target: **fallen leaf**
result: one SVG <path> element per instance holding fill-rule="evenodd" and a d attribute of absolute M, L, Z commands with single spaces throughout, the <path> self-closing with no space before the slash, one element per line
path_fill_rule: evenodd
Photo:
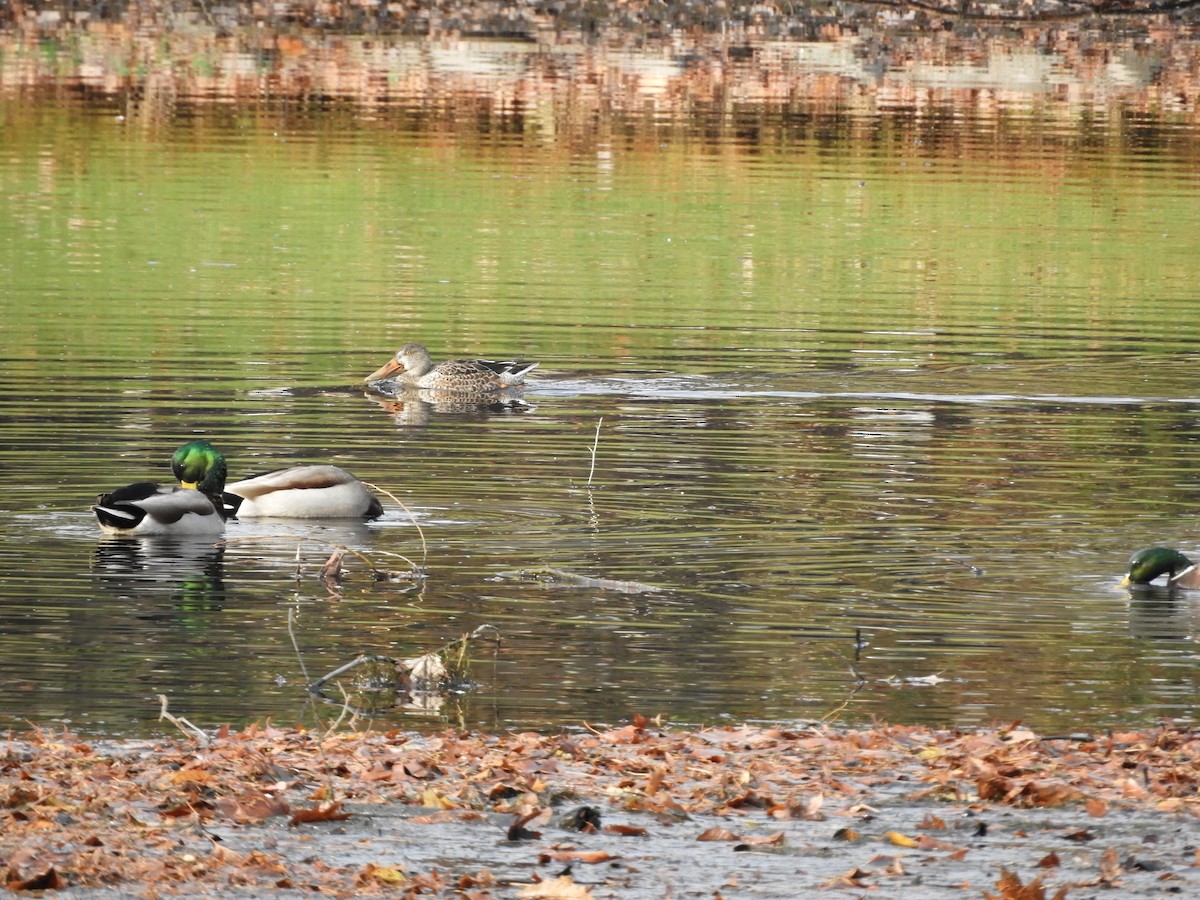
<path fill-rule="evenodd" d="M 1057 854 L 1052 851 L 1045 855 L 1036 865 L 1040 868 L 1052 868 L 1059 867 L 1061 863 L 1060 859 Z"/>
<path fill-rule="evenodd" d="M 517 892 L 516 897 L 520 900 L 585 900 L 592 897 L 590 890 L 585 886 L 577 884 L 568 876 L 563 875 L 537 884 L 527 885 Z"/>
<path fill-rule="evenodd" d="M 995 894 L 985 891 L 983 896 L 989 900 L 1044 900 L 1045 894 L 1040 875 L 1024 885 L 1016 874 L 1002 868 L 1001 875 L 996 884 L 1000 894 Z"/>
<path fill-rule="evenodd" d="M 363 875 L 364 879 L 372 879 L 381 883 L 394 886 L 404 883 L 407 879 L 405 874 L 399 867 L 391 866 L 377 866 L 370 864 L 365 867 Z"/>
<path fill-rule="evenodd" d="M 1102 855 L 1100 865 L 1100 874 L 1103 881 L 1111 885 L 1115 885 L 1122 872 L 1122 868 L 1119 861 L 1118 853 L 1115 847 L 1109 847 Z"/>
<path fill-rule="evenodd" d="M 606 833 L 612 833 L 620 836 L 635 837 L 644 837 L 648 835 L 647 830 L 640 827 L 618 824 L 611 824 L 603 826 L 602 831 Z"/>
<path fill-rule="evenodd" d="M 713 827 L 706 830 L 696 837 L 696 841 L 737 841 L 741 839 L 738 836 L 726 829 L 718 827 Z"/>
<path fill-rule="evenodd" d="M 949 851 L 958 851 L 960 848 L 946 841 L 941 840 L 922 834 L 917 837 L 916 842 L 916 846 L 920 849 L 926 851 L 934 850 Z"/>
<path fill-rule="evenodd" d="M 322 804 L 309 808 L 301 808 L 294 811 L 289 821 L 289 826 L 328 821 L 342 821 L 351 817 L 351 813 L 341 811 L 341 801 L 334 801 L 329 803 Z"/>
<path fill-rule="evenodd" d="M 512 841 L 533 840 L 541 837 L 541 833 L 524 828 L 544 813 L 543 809 L 534 809 L 533 811 L 516 818 L 508 830 L 507 835 L 507 840 Z"/>
<path fill-rule="evenodd" d="M 914 848 L 918 846 L 917 841 L 901 833 L 894 831 L 890 831 L 885 833 L 884 837 L 896 846 Z"/>
<path fill-rule="evenodd" d="M 1102 800 L 1096 799 L 1089 799 L 1085 805 L 1085 810 L 1090 816 L 1098 818 L 1103 817 L 1108 814 L 1108 804 Z"/>
<path fill-rule="evenodd" d="M 1062 805 L 1079 799 L 1080 792 L 1064 784 L 1053 782 L 1045 782 L 1041 783 L 1029 781 L 1015 797 L 1022 806 L 1050 807 Z"/>
<path fill-rule="evenodd" d="M 426 788 L 421 795 L 421 806 L 437 809 L 452 809 L 457 808 L 457 804 L 442 794 L 432 788 Z"/>
<path fill-rule="evenodd" d="M 926 813 L 925 817 L 916 827 L 920 829 L 937 830 L 946 830 L 947 826 L 944 820 L 930 813 Z"/>
<path fill-rule="evenodd" d="M 845 873 L 839 875 L 821 884 L 822 888 L 844 887 L 859 888 L 869 888 L 870 886 L 863 879 L 870 877 L 873 873 L 856 868 Z"/>
<path fill-rule="evenodd" d="M 586 864 L 597 864 L 613 860 L 618 858 L 604 851 L 557 851 L 543 854 L 539 858 L 543 860 L 550 860 L 560 862 L 578 862 Z"/>

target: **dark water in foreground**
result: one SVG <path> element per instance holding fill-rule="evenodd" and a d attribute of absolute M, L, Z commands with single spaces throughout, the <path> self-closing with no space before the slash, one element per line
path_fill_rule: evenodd
<path fill-rule="evenodd" d="M 1116 587 L 1130 552 L 1158 541 L 1199 553 L 1195 295 L 1200 276 L 1194 109 L 1146 106 L 1175 70 L 1143 83 L 1085 78 L 1063 58 L 990 49 L 990 60 L 892 74 L 855 98 L 836 78 L 839 44 L 772 47 L 771 94 L 701 111 L 678 100 L 697 75 L 669 52 L 607 58 L 631 72 L 619 108 L 595 119 L 575 72 L 528 95 L 536 65 L 510 47 L 463 43 L 394 51 L 387 103 L 244 101 L 157 82 L 90 92 L 30 88 L 7 67 L 0 97 L 0 312 L 0 725 L 65 721 L 84 731 L 132 735 L 157 727 L 158 693 L 198 725 L 261 718 L 312 721 L 303 683 L 363 652 L 412 657 L 485 623 L 500 629 L 500 650 L 477 646 L 473 690 L 382 713 L 378 724 L 461 723 L 492 728 L 556 727 L 643 713 L 687 722 L 825 717 L 967 724 L 1014 719 L 1051 730 L 1195 718 L 1197 598 Z M 256 521 L 231 525 L 226 546 L 102 542 L 87 507 L 96 493 L 131 480 L 166 476 L 169 452 L 195 434 L 223 447 L 235 477 L 294 462 L 334 461 L 404 501 L 368 526 Z M 357 382 L 410 339 L 445 355 L 524 356 L 542 363 L 521 407 L 497 409 L 366 396 Z M 333 545 L 347 545 L 386 569 L 424 561 L 425 581 L 374 581 L 358 558 L 336 596 L 316 576 Z M 657 588 L 527 576 L 540 568 Z M 234 65 L 214 56 L 214 84 Z M 521 85 L 520 115 L 502 98 Z"/>

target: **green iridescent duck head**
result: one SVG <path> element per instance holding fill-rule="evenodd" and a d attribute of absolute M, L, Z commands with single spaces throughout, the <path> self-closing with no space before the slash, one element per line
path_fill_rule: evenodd
<path fill-rule="evenodd" d="M 181 446 L 174 454 L 171 461 L 172 472 L 184 487 L 195 489 L 211 497 L 219 497 L 224 488 L 227 475 L 227 465 L 224 456 L 214 447 L 206 441 L 196 440 Z"/>
<path fill-rule="evenodd" d="M 1150 547 L 1137 552 L 1130 560 L 1128 573 L 1125 578 L 1125 583 L 1140 584 L 1147 584 L 1160 575 L 1165 574 L 1172 580 L 1182 573 L 1192 568 L 1194 564 L 1188 557 L 1173 549 L 1162 547 Z"/>

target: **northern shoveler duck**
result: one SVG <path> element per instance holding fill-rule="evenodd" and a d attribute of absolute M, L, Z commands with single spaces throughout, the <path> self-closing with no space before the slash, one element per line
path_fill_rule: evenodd
<path fill-rule="evenodd" d="M 1200 589 L 1200 569 L 1185 555 L 1173 549 L 1162 547 L 1151 547 L 1138 552 L 1130 559 L 1129 570 L 1122 583 L 1127 584 L 1147 584 L 1160 575 L 1166 574 L 1168 587 L 1188 589 Z"/>
<path fill-rule="evenodd" d="M 149 482 L 134 483 L 99 496 L 93 509 L 102 531 L 116 535 L 211 535 L 223 532 L 226 513 L 221 495 L 226 478 L 225 458 L 206 441 L 194 441 L 181 446 L 171 459 L 172 472 L 181 483 L 179 487 Z"/>
<path fill-rule="evenodd" d="M 421 344 L 411 343 L 399 348 L 394 358 L 364 379 L 368 383 L 392 380 L 406 387 L 482 396 L 505 390 L 523 384 L 525 376 L 538 366 L 537 362 L 474 360 L 450 360 L 434 365 L 427 349 Z"/>
<path fill-rule="evenodd" d="M 384 513 L 381 503 L 363 483 L 343 469 L 330 465 L 308 465 L 279 470 L 228 485 L 225 494 L 225 505 L 238 517 L 328 518 L 354 518 L 375 519 Z"/>

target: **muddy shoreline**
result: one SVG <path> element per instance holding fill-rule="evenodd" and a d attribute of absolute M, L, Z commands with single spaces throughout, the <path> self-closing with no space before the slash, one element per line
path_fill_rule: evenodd
<path fill-rule="evenodd" d="M 1121 897 L 1187 896 L 1200 890 L 1200 735 L 1168 728 L 1103 735 L 1042 736 L 1021 728 L 963 732 L 883 725 L 863 729 L 736 727 L 677 731 L 639 718 L 621 727 L 583 727 L 556 735 L 463 733 L 327 733 L 266 727 L 220 732 L 202 740 L 88 741 L 63 733 L 10 734 L 0 745 L 0 862 L 9 890 L 54 889 L 64 896 L 369 895 L 495 897 L 789 897 L 831 889 L 865 890 L 878 897 L 1014 896 L 1037 878 L 1048 895 L 1117 889 Z"/>

